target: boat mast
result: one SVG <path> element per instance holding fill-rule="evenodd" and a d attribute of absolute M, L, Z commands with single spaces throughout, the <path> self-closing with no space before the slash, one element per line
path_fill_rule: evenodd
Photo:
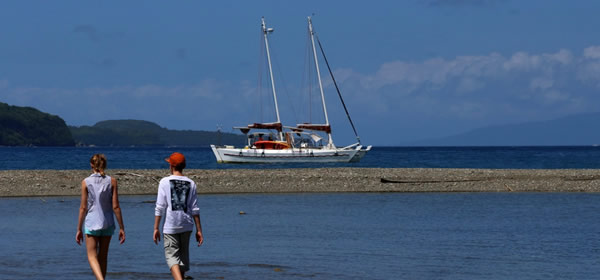
<path fill-rule="evenodd" d="M 311 17 L 310 16 L 308 17 L 309 31 L 311 40 L 314 59 L 319 84 L 319 88 L 320 90 L 323 109 L 326 125 L 329 126 L 328 116 L 327 111 L 322 83 L 320 72 L 315 44 L 314 37 L 314 31 L 313 29 Z M 330 132 L 328 132 L 328 142 L 327 147 L 330 148 L 335 148 L 334 144 L 333 143 L 332 136 Z"/>
<path fill-rule="evenodd" d="M 271 83 L 274 102 L 277 120 L 277 123 L 281 123 L 280 118 L 278 107 L 277 97 L 275 88 L 275 84 L 273 74 L 271 62 L 270 51 L 268 41 L 268 33 L 271 33 L 275 30 L 272 28 L 268 28 L 267 29 L 265 21 L 263 16 L 261 19 L 261 24 L 264 37 L 268 63 Z M 280 130 L 279 132 L 279 138 L 282 142 L 283 140 L 283 134 Z"/>

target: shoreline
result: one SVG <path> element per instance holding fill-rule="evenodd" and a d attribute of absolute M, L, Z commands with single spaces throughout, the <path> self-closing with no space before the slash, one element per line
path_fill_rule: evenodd
<path fill-rule="evenodd" d="M 198 183 L 198 194 L 282 193 L 320 193 L 343 192 L 584 192 L 595 193 L 600 192 L 600 169 L 458 169 L 424 168 L 309 168 L 305 169 L 184 169 L 184 174 Z M 81 181 L 91 173 L 89 170 L 0 170 L 0 197 L 71 196 L 80 196 Z M 118 179 L 120 195 L 143 195 L 156 194 L 158 182 L 162 177 L 169 175 L 166 169 L 110 169 L 105 173 Z"/>

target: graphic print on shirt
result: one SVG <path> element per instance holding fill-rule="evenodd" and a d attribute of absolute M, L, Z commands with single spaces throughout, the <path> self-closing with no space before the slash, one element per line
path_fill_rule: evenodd
<path fill-rule="evenodd" d="M 170 180 L 171 199 L 172 211 L 182 211 L 187 212 L 187 202 L 191 184 L 189 181 L 177 180 Z"/>

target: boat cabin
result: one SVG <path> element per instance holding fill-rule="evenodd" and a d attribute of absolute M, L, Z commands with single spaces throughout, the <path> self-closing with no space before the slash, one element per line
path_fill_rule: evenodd
<path fill-rule="evenodd" d="M 287 149 L 291 148 L 289 144 L 285 142 L 281 141 L 260 140 L 253 143 L 253 148 L 260 149 L 267 149 L 278 150 Z"/>

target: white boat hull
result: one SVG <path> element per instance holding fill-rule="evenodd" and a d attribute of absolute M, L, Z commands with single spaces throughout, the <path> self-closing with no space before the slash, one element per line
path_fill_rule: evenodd
<path fill-rule="evenodd" d="M 265 149 L 240 148 L 224 147 L 217 147 L 211 144 L 211 148 L 216 158 L 218 163 L 280 163 L 303 162 L 316 162 L 320 163 L 329 162 L 354 162 L 359 160 L 371 147 L 361 150 L 361 146 L 351 149 L 321 149 L 305 148 L 301 149 L 295 148 L 279 150 Z"/>
<path fill-rule="evenodd" d="M 357 153 L 355 155 L 350 161 L 351 162 L 359 162 L 366 154 L 372 147 L 373 146 L 369 146 L 365 149 L 359 149 Z"/>

